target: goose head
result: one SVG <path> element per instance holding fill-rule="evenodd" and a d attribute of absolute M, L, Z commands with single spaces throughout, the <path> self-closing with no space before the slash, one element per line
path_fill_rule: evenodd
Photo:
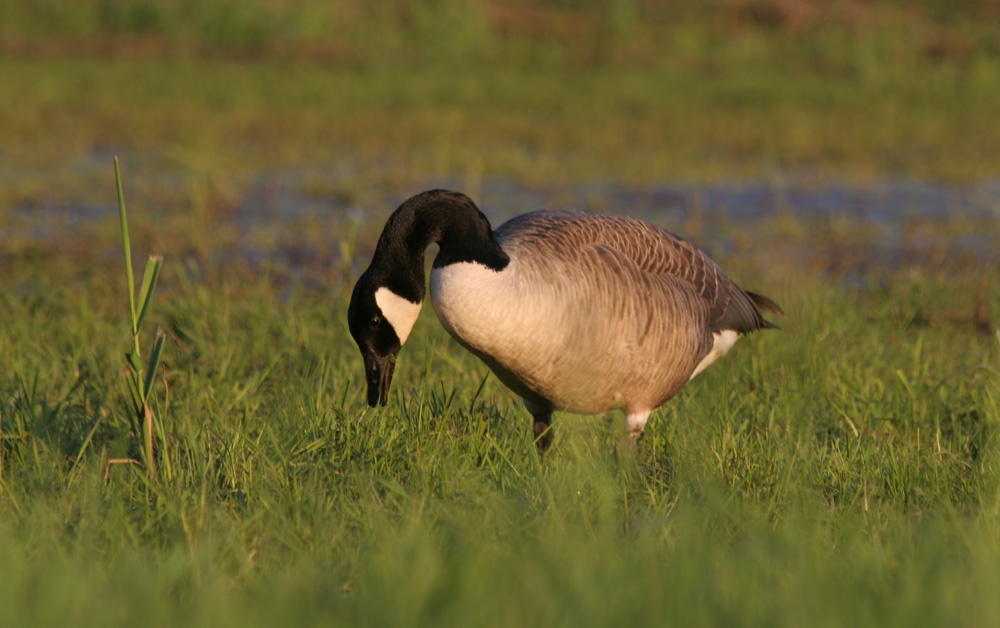
<path fill-rule="evenodd" d="M 420 312 L 421 304 L 400 296 L 389 287 L 378 282 L 378 276 L 369 269 L 359 280 L 354 289 L 348 311 L 349 329 L 362 354 L 367 384 L 367 401 L 370 406 L 386 405 L 396 358 L 407 338 Z"/>
<path fill-rule="evenodd" d="M 410 197 L 389 218 L 380 237 L 369 268 L 361 275 L 354 289 L 348 311 L 349 329 L 362 354 L 368 388 L 367 400 L 370 406 L 386 405 L 395 361 L 419 315 L 425 291 L 424 253 L 431 243 L 438 243 L 439 250 L 434 262 L 435 267 L 462 262 L 476 262 L 499 272 L 510 261 L 497 242 L 488 220 L 466 195 L 444 190 L 432 190 Z"/>

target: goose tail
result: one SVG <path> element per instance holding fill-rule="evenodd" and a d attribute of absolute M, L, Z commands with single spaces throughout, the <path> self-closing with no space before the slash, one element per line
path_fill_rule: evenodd
<path fill-rule="evenodd" d="M 756 293 L 747 291 L 746 293 L 757 306 L 761 309 L 771 312 L 780 316 L 784 316 L 784 313 L 781 307 L 775 302 L 769 298 Z M 765 319 L 763 328 L 768 329 L 780 329 L 780 327 L 766 320 Z"/>

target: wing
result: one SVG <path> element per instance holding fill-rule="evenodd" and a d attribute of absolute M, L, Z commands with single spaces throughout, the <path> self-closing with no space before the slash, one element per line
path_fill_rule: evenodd
<path fill-rule="evenodd" d="M 504 247 L 526 245 L 536 249 L 549 249 L 554 256 L 570 257 L 590 247 L 605 247 L 630 261 L 638 269 L 651 275 L 671 277 L 688 284 L 708 308 L 708 328 L 713 332 L 732 330 L 742 334 L 773 326 L 763 318 L 760 307 L 781 315 L 781 308 L 765 297 L 744 291 L 723 272 L 708 256 L 684 239 L 664 229 L 634 218 L 622 216 L 591 215 L 568 211 L 538 211 L 514 218 L 497 229 L 497 235 Z"/>

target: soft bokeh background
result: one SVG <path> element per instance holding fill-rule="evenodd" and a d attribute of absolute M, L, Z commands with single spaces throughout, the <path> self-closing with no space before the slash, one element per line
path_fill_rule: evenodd
<path fill-rule="evenodd" d="M 776 0 L 640 1 L 0 0 L 0 626 L 511 625 L 983 626 L 1000 624 L 1000 465 L 996 434 L 1000 419 L 1000 3 L 987 0 Z M 708 251 L 737 282 L 783 304 L 782 331 L 755 334 L 655 414 L 635 455 L 621 455 L 621 417 L 557 417 L 554 451 L 537 458 L 521 403 L 446 335 L 427 307 L 399 361 L 388 408 L 366 410 L 359 358 L 345 327 L 347 300 L 389 212 L 409 195 L 439 185 L 468 192 L 494 222 L 544 206 L 639 215 L 680 233 Z M 151 381 L 150 431 L 131 413 L 123 370 L 131 339 L 112 157 L 120 157 L 137 276 L 148 254 L 163 255 L 163 271 L 139 335 L 144 359 L 156 337 L 164 338 L 162 360 Z"/>
<path fill-rule="evenodd" d="M 367 2 L 146 0 L 4 1 L 0 6 L 4 156 L 13 165 L 87 158 L 92 151 L 133 150 L 182 161 L 203 157 L 224 172 L 254 167 L 350 163 L 365 171 L 379 164 L 417 175 L 479 171 L 545 178 L 576 175 L 625 177 L 638 180 L 760 178 L 770 167 L 853 177 L 913 177 L 973 181 L 996 175 L 999 132 L 991 121 L 1000 82 L 1000 10 L 994 2 L 888 2 L 790 0 L 632 1 L 471 1 Z"/>
<path fill-rule="evenodd" d="M 542 206 L 575 206 L 604 211 L 630 211 L 645 197 L 647 206 L 678 218 L 667 224 L 697 239 L 701 211 L 787 213 L 811 221 L 818 212 L 794 205 L 790 193 L 812 194 L 826 214 L 855 213 L 887 198 L 897 211 L 889 236 L 913 242 L 896 221 L 930 193 L 935 214 L 978 223 L 996 217 L 1000 138 L 996 115 L 1000 84 L 1000 10 L 995 2 L 884 2 L 794 0 L 465 2 L 113 0 L 2 0 L 0 12 L 0 216 L 9 226 L 3 240 L 8 254 L 43 249 L 64 235 L 57 248 L 81 254 L 101 231 L 114 235 L 113 214 L 107 214 L 111 155 L 123 158 L 128 195 L 142 211 L 133 219 L 146 248 L 207 255 L 228 248 L 222 259 L 248 263 L 297 255 L 329 264 L 346 255 L 319 223 L 341 230 L 354 218 L 377 225 L 403 197 L 435 184 L 461 188 L 499 218 Z M 914 181 L 945 186 L 896 194 L 880 187 Z M 711 204 L 712 185 L 749 197 Z M 955 228 L 983 234 L 983 227 L 964 224 Z"/>

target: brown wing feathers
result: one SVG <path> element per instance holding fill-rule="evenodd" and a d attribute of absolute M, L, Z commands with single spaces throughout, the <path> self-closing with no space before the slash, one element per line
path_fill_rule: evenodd
<path fill-rule="evenodd" d="M 689 242 L 666 230 L 630 217 L 591 215 L 578 212 L 559 211 L 529 213 L 512 220 L 501 227 L 497 232 L 520 231 L 519 238 L 536 239 L 558 246 L 553 240 L 554 231 L 563 231 L 568 240 L 561 244 L 581 247 L 592 243 L 607 246 L 624 254 L 645 272 L 658 275 L 668 274 L 689 282 L 709 306 L 709 329 L 713 331 L 734 330 L 741 334 L 775 326 L 764 319 L 761 313 L 761 308 L 781 315 L 782 309 L 769 298 L 742 290 L 709 258 Z"/>

